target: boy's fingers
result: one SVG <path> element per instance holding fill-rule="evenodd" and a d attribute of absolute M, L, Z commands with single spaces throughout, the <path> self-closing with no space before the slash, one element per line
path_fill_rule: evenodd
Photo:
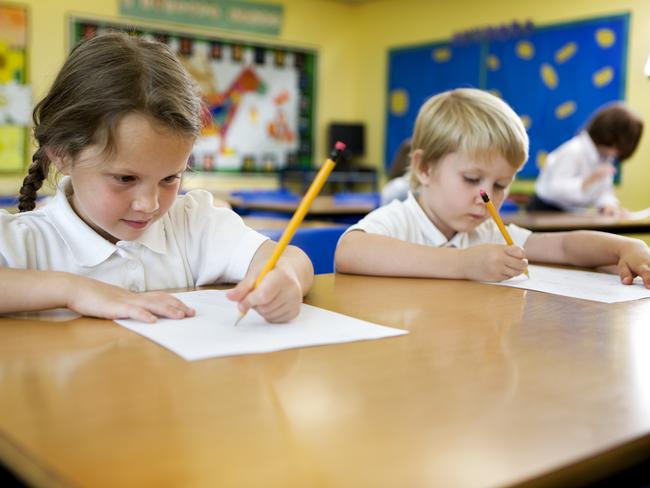
<path fill-rule="evenodd" d="M 622 264 L 624 265 L 619 266 L 619 273 L 620 279 L 622 283 L 628 285 L 632 283 L 634 275 L 626 264 Z"/>
<path fill-rule="evenodd" d="M 252 289 L 253 282 L 247 280 L 243 280 L 236 285 L 233 289 L 227 291 L 226 295 L 229 300 L 236 301 L 242 301 L 250 291 L 251 287 Z"/>

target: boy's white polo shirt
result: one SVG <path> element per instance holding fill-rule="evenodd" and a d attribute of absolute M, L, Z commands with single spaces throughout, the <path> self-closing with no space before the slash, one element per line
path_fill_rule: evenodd
<path fill-rule="evenodd" d="M 445 247 L 466 248 L 481 244 L 490 243 L 505 244 L 504 239 L 493 219 L 488 219 L 471 232 L 456 233 L 449 241 L 443 234 L 431 221 L 420 206 L 413 194 L 410 193 L 405 201 L 395 200 L 385 206 L 376 209 L 346 231 L 360 230 L 370 233 L 382 235 L 416 244 L 438 247 Z M 507 228 L 515 244 L 523 247 L 527 239 L 533 232 L 510 223 Z"/>
<path fill-rule="evenodd" d="M 79 218 L 69 204 L 63 188 L 68 182 L 64 179 L 55 197 L 44 208 L 14 215 L 0 210 L 0 266 L 25 269 L 65 271 L 89 277 L 135 291 L 190 287 L 216 283 L 236 283 L 243 278 L 256 251 L 267 238 L 246 226 L 238 215 L 229 209 L 213 207 L 213 196 L 207 191 L 195 190 L 178 197 L 168 212 L 146 230 L 140 238 L 134 241 L 120 241 L 114 244 L 104 239 Z"/>

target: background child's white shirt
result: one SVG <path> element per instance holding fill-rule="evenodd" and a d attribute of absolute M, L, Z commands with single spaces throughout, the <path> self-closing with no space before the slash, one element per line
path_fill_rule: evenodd
<path fill-rule="evenodd" d="M 202 190 L 195 190 L 177 198 L 170 210 L 160 219 L 151 225 L 138 240 L 111 243 L 100 236 L 79 218 L 69 204 L 61 187 L 55 197 L 48 205 L 34 211 L 20 214 L 10 214 L 4 211 L 0 212 L 0 266 L 16 268 L 64 271 L 86 276 L 135 291 L 175 288 L 184 288 L 220 282 L 235 283 L 243 278 L 256 251 L 267 238 L 246 226 L 240 217 L 229 209 L 212 207 L 212 194 Z"/>
<path fill-rule="evenodd" d="M 603 178 L 590 186 L 586 191 L 582 190 L 583 181 L 593 173 L 600 164 L 606 161 L 599 154 L 596 146 L 585 130 L 548 154 L 545 165 L 541 170 L 535 185 L 536 194 L 543 200 L 556 205 L 568 211 L 579 210 L 592 207 L 601 208 L 608 205 L 618 205 L 618 200 L 614 194 L 613 181 L 613 176 Z"/>
<path fill-rule="evenodd" d="M 381 205 L 385 205 L 396 199 L 399 200 L 406 200 L 410 186 L 409 179 L 410 181 L 410 174 L 408 173 L 405 175 L 394 178 L 386 183 L 381 192 Z"/>
<path fill-rule="evenodd" d="M 413 194 L 410 193 L 405 201 L 394 200 L 390 204 L 376 209 L 346 231 L 358 230 L 390 237 L 416 244 L 438 247 L 447 247 L 466 248 L 481 244 L 490 243 L 506 244 L 504 239 L 495 223 L 492 219 L 488 219 L 471 232 L 456 233 L 449 241 L 430 220 L 420 206 Z M 507 228 L 515 244 L 523 247 L 527 239 L 532 232 L 510 223 Z"/>

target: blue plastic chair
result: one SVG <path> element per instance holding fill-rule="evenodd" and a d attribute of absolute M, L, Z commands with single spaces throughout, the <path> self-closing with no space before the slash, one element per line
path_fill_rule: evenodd
<path fill-rule="evenodd" d="M 290 244 L 300 248 L 306 253 L 313 263 L 315 274 L 333 273 L 334 269 L 334 253 L 339 239 L 348 226 L 346 225 L 338 225 L 329 227 L 306 227 L 298 229 L 291 240 Z M 261 230 L 260 232 L 265 235 L 276 241 L 281 237 L 283 229 L 274 229 L 272 230 Z"/>

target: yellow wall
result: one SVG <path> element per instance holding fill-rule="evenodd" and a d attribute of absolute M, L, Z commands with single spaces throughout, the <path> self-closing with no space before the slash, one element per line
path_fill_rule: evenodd
<path fill-rule="evenodd" d="M 650 81 L 643 76 L 642 70 L 650 49 L 650 3 L 645 0 L 544 0 L 499 0 L 488 2 L 481 0 L 465 0 L 454 2 L 435 0 L 377 0 L 358 5 L 321 0 L 274 0 L 269 3 L 285 5 L 283 33 L 277 37 L 250 37 L 267 42 L 296 45 L 316 49 L 319 54 L 316 119 L 316 161 L 326 155 L 325 136 L 327 124 L 333 120 L 362 120 L 367 126 L 367 161 L 382 166 L 383 158 L 387 50 L 392 47 L 448 39 L 455 31 L 519 20 L 530 19 L 538 25 L 627 12 L 632 13 L 628 62 L 628 100 L 650 124 Z M 35 100 L 42 96 L 64 58 L 67 48 L 67 14 L 117 18 L 118 0 L 23 0 L 18 3 L 30 6 L 31 46 L 31 75 Z M 624 167 L 623 184 L 619 192 L 624 205 L 633 208 L 650 207 L 650 194 L 645 188 L 650 178 L 650 136 L 646 133 L 636 154 Z M 188 28 L 183 30 L 235 38 L 243 36 L 225 31 Z"/>

